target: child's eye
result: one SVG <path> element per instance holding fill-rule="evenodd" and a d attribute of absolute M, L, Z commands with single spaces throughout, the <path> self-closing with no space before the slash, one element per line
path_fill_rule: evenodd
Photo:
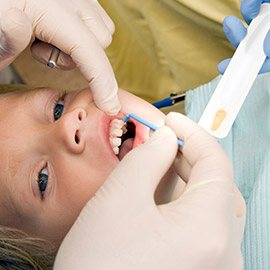
<path fill-rule="evenodd" d="M 54 113 L 53 111 L 54 119 L 56 122 L 62 115 L 64 108 L 64 101 L 62 100 L 58 100 L 60 101 L 57 101 L 54 107 Z"/>
<path fill-rule="evenodd" d="M 64 106 L 66 94 L 66 92 L 64 92 L 55 100 L 54 104 L 53 113 L 54 121 L 57 121 L 62 115 L 64 110 Z"/>
<path fill-rule="evenodd" d="M 38 178 L 38 185 L 41 195 L 42 193 L 42 196 L 45 191 L 47 187 L 48 181 L 49 176 L 47 167 L 43 168 L 39 173 Z"/>

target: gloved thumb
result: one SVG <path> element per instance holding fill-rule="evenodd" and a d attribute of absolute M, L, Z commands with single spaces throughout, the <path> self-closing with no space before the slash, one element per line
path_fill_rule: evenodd
<path fill-rule="evenodd" d="M 218 64 L 218 69 L 219 73 L 223 75 L 225 72 L 231 60 L 231 58 L 227 59 L 226 59 L 222 61 Z"/>
<path fill-rule="evenodd" d="M 123 202 L 123 197 L 127 197 L 126 201 L 132 201 L 132 197 L 146 198 L 153 201 L 153 195 L 156 188 L 161 179 L 171 166 L 176 156 L 178 147 L 177 143 L 177 139 L 173 131 L 169 128 L 164 126 L 157 130 L 150 138 L 147 142 L 127 154 L 111 174 L 109 178 L 103 186 L 103 190 L 110 190 L 114 189 L 114 193 L 118 198 L 122 197 L 121 202 Z M 120 186 L 123 194 L 119 194 L 119 190 L 115 190 Z M 113 201 L 117 200 L 116 197 Z"/>
<path fill-rule="evenodd" d="M 216 140 L 194 122 L 183 115 L 176 113 L 169 113 L 165 120 L 166 125 L 171 127 L 179 138 L 183 139 L 185 143 L 182 149 L 182 158 L 186 162 L 181 164 L 181 171 L 186 170 L 185 175 L 188 175 L 187 184 L 185 190 L 177 200 L 165 207 L 171 207 L 176 210 L 177 217 L 185 216 L 186 218 L 191 217 L 190 213 L 192 213 L 192 220 L 196 217 L 201 226 L 214 226 L 217 230 L 213 229 L 220 235 L 220 224 L 226 224 L 231 217 L 239 219 L 239 227 L 240 237 L 242 237 L 245 214 L 245 203 L 239 191 L 233 183 L 233 174 L 231 162 Z M 200 210 L 207 209 L 206 213 Z"/>
<path fill-rule="evenodd" d="M 186 173 L 186 175 L 190 175 L 188 182 L 189 187 L 193 185 L 200 184 L 211 179 L 221 178 L 226 180 L 231 183 L 232 181 L 232 172 L 231 163 L 223 150 L 216 140 L 194 122 L 185 116 L 178 113 L 169 113 L 165 120 L 166 125 L 172 128 L 178 137 L 183 139 L 185 143 L 182 151 L 183 157 L 189 165 L 191 173 Z"/>
<path fill-rule="evenodd" d="M 0 67 L 1 69 L 12 63 L 15 58 L 25 49 L 30 42 L 32 34 L 32 27 L 31 23 L 27 17 L 23 12 L 16 8 L 12 8 L 5 13 L 1 19 L 1 25 L 0 48 Z"/>

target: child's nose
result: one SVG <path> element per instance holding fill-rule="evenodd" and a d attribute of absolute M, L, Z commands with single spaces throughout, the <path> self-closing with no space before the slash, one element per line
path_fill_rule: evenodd
<path fill-rule="evenodd" d="M 58 134 L 59 138 L 67 149 L 67 150 L 76 154 L 82 153 L 85 147 L 85 141 L 83 131 L 83 126 L 84 126 L 87 115 L 86 111 L 85 110 L 80 108 L 77 108 L 69 112 L 67 112 L 56 122 L 58 122 L 56 126 L 57 131 L 56 133 Z"/>

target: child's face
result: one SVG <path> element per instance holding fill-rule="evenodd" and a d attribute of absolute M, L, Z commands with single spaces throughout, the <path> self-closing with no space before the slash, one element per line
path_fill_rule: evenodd
<path fill-rule="evenodd" d="M 124 114 L 133 112 L 154 123 L 163 118 L 163 114 L 152 106 L 147 103 L 124 91 L 120 91 L 119 95 L 122 106 L 122 112 L 116 117 L 109 117 L 95 106 L 89 89 L 81 91 L 68 93 L 64 100 L 56 101 L 59 95 L 55 90 L 42 90 L 20 93 L 11 93 L 0 96 L 0 219 L 2 225 L 12 226 L 23 230 L 33 235 L 47 239 L 59 244 L 85 204 L 95 193 L 118 163 L 119 159 L 114 153 L 109 139 L 110 135 L 110 121 L 115 118 L 121 119 Z M 136 135 L 134 143 L 139 144 L 143 142 L 148 138 L 149 130 L 141 125 L 136 125 Z"/>

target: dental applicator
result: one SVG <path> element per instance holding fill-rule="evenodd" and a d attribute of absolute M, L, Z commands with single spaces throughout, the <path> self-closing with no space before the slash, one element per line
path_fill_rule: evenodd
<path fill-rule="evenodd" d="M 199 121 L 199 125 L 208 131 L 212 135 L 219 138 L 223 138 L 227 136 L 242 105 L 266 58 L 264 51 L 264 40 L 268 31 L 270 28 L 270 3 L 266 3 L 261 6 L 260 14 L 252 21 L 247 30 L 247 34 L 238 47 L 218 85 Z"/>
<path fill-rule="evenodd" d="M 131 114 L 127 114 L 123 119 L 123 120 L 125 123 L 131 118 L 137 121 L 151 129 L 152 131 L 156 131 L 158 128 L 157 126 L 146 120 L 138 116 L 133 113 L 129 113 Z M 184 146 L 184 141 L 180 139 L 178 139 L 178 141 L 177 141 L 179 146 L 182 147 Z"/>

